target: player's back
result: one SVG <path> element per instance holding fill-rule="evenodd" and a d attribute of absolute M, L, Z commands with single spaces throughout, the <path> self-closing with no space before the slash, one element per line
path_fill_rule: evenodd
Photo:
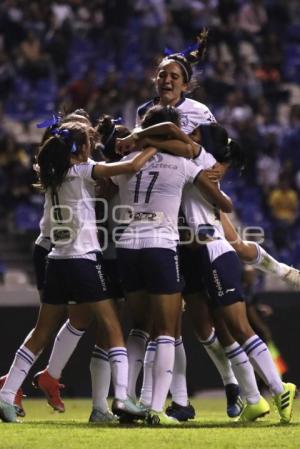
<path fill-rule="evenodd" d="M 192 162 L 183 158 L 164 153 L 158 153 L 135 175 L 121 175 L 114 178 L 114 182 L 119 186 L 119 190 L 122 207 L 121 218 L 128 223 L 119 241 L 119 246 L 130 240 L 135 240 L 138 247 L 147 247 L 151 240 L 154 236 L 159 239 L 159 246 L 166 247 L 175 246 L 178 239 L 177 221 L 182 191 L 185 184 L 189 182 L 193 182 L 200 169 Z M 135 153 L 133 153 L 127 157 L 133 157 Z"/>

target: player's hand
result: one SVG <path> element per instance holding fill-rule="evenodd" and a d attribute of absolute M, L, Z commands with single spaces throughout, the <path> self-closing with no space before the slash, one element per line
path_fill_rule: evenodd
<path fill-rule="evenodd" d="M 130 135 L 124 138 L 117 138 L 116 141 L 116 151 L 118 154 L 122 154 L 129 153 L 135 149 L 136 145 L 135 139 L 134 139 L 132 135 Z"/>
<path fill-rule="evenodd" d="M 208 169 L 204 170 L 207 176 L 210 181 L 215 183 L 219 182 L 222 178 L 223 174 L 218 168 L 210 168 L 212 169 Z"/>

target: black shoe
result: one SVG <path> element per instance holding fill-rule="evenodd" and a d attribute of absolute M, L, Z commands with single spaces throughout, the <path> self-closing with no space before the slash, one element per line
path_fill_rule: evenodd
<path fill-rule="evenodd" d="M 238 385 L 236 384 L 229 384 L 225 386 L 225 390 L 227 401 L 227 415 L 231 418 L 238 417 L 241 413 L 244 407 L 244 404 L 240 396 L 240 390 Z"/>
<path fill-rule="evenodd" d="M 187 406 L 183 406 L 176 403 L 176 402 L 172 401 L 171 405 L 168 406 L 165 412 L 167 415 L 176 419 L 179 421 L 186 421 L 190 419 L 194 419 L 195 417 L 195 409 L 189 402 Z"/>

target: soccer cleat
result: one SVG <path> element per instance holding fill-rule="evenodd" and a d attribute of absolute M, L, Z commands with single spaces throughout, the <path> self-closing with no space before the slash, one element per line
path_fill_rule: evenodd
<path fill-rule="evenodd" d="M 20 387 L 17 392 L 15 397 L 15 401 L 14 404 L 17 416 L 21 417 L 25 417 L 26 414 L 22 404 L 22 400 L 24 396 L 22 389 Z M 5 375 L 0 378 L 0 390 L 5 382 L 7 376 Z"/>
<path fill-rule="evenodd" d="M 247 403 L 237 421 L 240 422 L 246 423 L 247 422 L 253 422 L 257 419 L 264 416 L 270 412 L 270 407 L 267 401 L 261 396 L 259 401 L 255 404 L 251 404 Z"/>
<path fill-rule="evenodd" d="M 33 381 L 33 385 L 44 393 L 48 401 L 48 404 L 55 410 L 62 413 L 65 411 L 65 407 L 60 395 L 60 389 L 64 388 L 64 385 L 59 383 L 59 381 L 50 375 L 47 370 L 45 370 L 40 372 L 35 375 Z"/>
<path fill-rule="evenodd" d="M 92 423 L 110 423 L 119 422 L 118 417 L 112 413 L 109 409 L 105 412 L 102 411 L 96 408 L 93 408 L 91 414 L 89 418 L 89 422 Z"/>
<path fill-rule="evenodd" d="M 145 419 L 147 413 L 145 407 L 138 404 L 135 404 L 132 400 L 128 398 L 124 400 L 120 400 L 115 398 L 112 404 L 112 413 L 120 417 L 120 421 L 125 422 L 134 420 Z"/>
<path fill-rule="evenodd" d="M 194 419 L 195 417 L 195 409 L 189 402 L 187 406 L 183 406 L 173 401 L 172 401 L 171 405 L 170 405 L 166 408 L 166 412 L 165 412 L 167 416 L 172 417 L 178 420 L 179 421 L 186 421 L 190 419 Z"/>
<path fill-rule="evenodd" d="M 17 417 L 15 406 L 6 402 L 0 400 L 0 419 L 4 422 L 9 423 L 13 423 L 18 422 Z"/>
<path fill-rule="evenodd" d="M 238 385 L 236 384 L 229 384 L 225 386 L 225 390 L 227 401 L 227 415 L 231 418 L 235 418 L 239 416 L 241 414 L 244 407 L 244 404 L 240 396 L 240 390 Z"/>
<path fill-rule="evenodd" d="M 287 282 L 287 283 L 295 288 L 300 289 L 300 271 L 292 267 L 289 267 L 289 269 L 283 278 L 283 280 Z M 281 265 L 283 265 L 282 263 Z"/>
<path fill-rule="evenodd" d="M 175 426 L 180 425 L 180 421 L 177 419 L 171 416 L 169 416 L 163 412 L 160 412 L 150 411 L 147 417 L 146 421 L 148 425 L 153 426 L 157 426 L 161 425 L 166 426 Z"/>
<path fill-rule="evenodd" d="M 296 393 L 296 385 L 289 383 L 283 383 L 284 391 L 280 394 L 274 395 L 274 401 L 278 410 L 280 417 L 280 422 L 283 424 L 289 423 L 291 419 L 292 415 L 293 408 L 293 404 Z"/>

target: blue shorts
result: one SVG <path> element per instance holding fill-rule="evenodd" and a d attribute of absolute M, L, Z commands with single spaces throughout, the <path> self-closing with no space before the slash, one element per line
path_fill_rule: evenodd
<path fill-rule="evenodd" d="M 122 298 L 124 297 L 124 293 L 121 281 L 120 273 L 118 264 L 117 259 L 104 259 L 105 266 L 108 277 L 109 278 L 111 294 L 113 299 L 117 299 Z"/>
<path fill-rule="evenodd" d="M 203 271 L 203 276 L 207 290 L 214 306 L 224 306 L 233 304 L 239 301 L 243 301 L 242 276 L 242 265 L 235 251 L 228 251 L 221 254 L 212 261 L 207 245 L 205 245 L 199 249 L 199 256 L 202 263 Z"/>
<path fill-rule="evenodd" d="M 102 255 L 98 252 L 96 261 L 85 259 L 58 259 L 48 258 L 46 267 L 45 280 L 42 302 L 55 305 L 78 304 L 98 301 L 107 299 L 112 297 L 109 285 L 109 281 L 103 259 Z"/>
<path fill-rule="evenodd" d="M 34 245 L 33 254 L 33 261 L 35 274 L 37 289 L 39 290 L 43 290 L 44 286 L 45 276 L 45 270 L 47 259 L 47 257 L 50 251 L 49 251 L 43 247 L 37 244 Z"/>
<path fill-rule="evenodd" d="M 203 274 L 203 268 L 201 260 L 199 256 L 199 248 L 192 248 L 188 245 L 181 245 L 177 247 L 180 261 L 180 265 L 182 272 L 184 283 L 183 296 L 186 295 L 198 293 L 206 291 L 206 285 L 204 281 Z"/>
<path fill-rule="evenodd" d="M 170 249 L 160 248 L 126 249 L 118 247 L 117 252 L 118 261 L 121 277 L 121 279 L 125 292 L 129 293 L 141 290 L 145 290 L 150 294 L 170 294 L 177 293 L 182 291 L 183 284 L 179 269 L 178 253 Z"/>

